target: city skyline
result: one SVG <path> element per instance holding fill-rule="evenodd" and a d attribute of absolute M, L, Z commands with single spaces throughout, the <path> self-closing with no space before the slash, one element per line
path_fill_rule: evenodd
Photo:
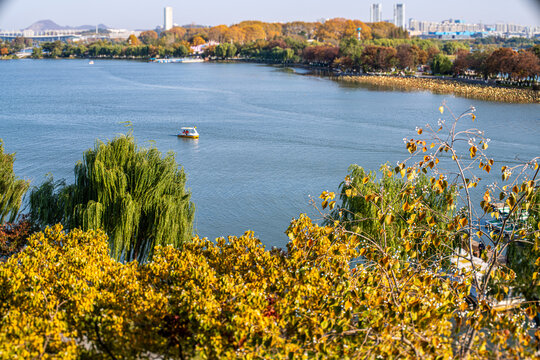
<path fill-rule="evenodd" d="M 174 0 L 164 1 L 160 0 L 133 5 L 132 1 L 118 0 L 112 4 L 103 0 L 95 0 L 91 2 L 76 0 L 50 0 L 46 2 L 34 0 L 0 0 L 0 29 L 22 29 L 39 20 L 50 19 L 63 26 L 75 26 L 102 23 L 114 28 L 141 29 L 151 29 L 163 24 L 163 9 L 170 5 L 175 11 L 174 22 L 180 25 L 193 23 L 211 26 L 222 24 L 230 25 L 245 20 L 258 20 L 270 22 L 309 21 L 316 21 L 320 19 L 342 17 L 370 22 L 370 6 L 374 3 L 381 3 L 383 9 L 382 20 L 393 20 L 392 10 L 395 4 L 402 3 L 406 6 L 405 24 L 410 18 L 427 21 L 440 21 L 451 18 L 463 20 L 468 23 L 511 23 L 525 25 L 540 25 L 540 5 L 535 0 L 515 0 L 510 7 L 502 0 L 481 0 L 473 2 L 462 0 L 456 0 L 451 3 L 438 3 L 422 0 L 396 1 L 366 1 L 336 0 L 330 9 L 315 1 L 291 1 L 276 0 L 271 4 L 255 4 L 246 0 L 230 0 L 226 3 L 213 0 L 203 0 L 195 4 Z"/>

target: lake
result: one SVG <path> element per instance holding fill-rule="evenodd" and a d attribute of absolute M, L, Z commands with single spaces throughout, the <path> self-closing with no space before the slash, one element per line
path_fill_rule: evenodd
<path fill-rule="evenodd" d="M 195 63 L 191 64 L 158 64 L 129 61 L 97 60 L 93 66 L 82 60 L 16 60 L 0 62 L 3 90 L 0 96 L 0 135 L 8 152 L 16 152 L 15 172 L 38 186 L 48 173 L 73 183 L 73 167 L 82 157 L 83 152 L 94 145 L 96 139 L 106 140 L 130 130 L 121 122 L 130 121 L 137 141 L 144 146 L 154 145 L 163 152 L 173 151 L 186 172 L 196 210 L 195 227 L 199 236 L 213 237 L 242 234 L 247 230 L 253 230 L 266 246 L 285 246 L 287 239 L 284 233 L 292 218 L 306 212 L 316 218 L 320 217 L 310 203 L 310 197 L 316 198 L 323 190 L 336 191 L 350 164 L 356 163 L 368 169 L 377 169 L 384 162 L 394 164 L 408 156 L 402 138 L 416 136 L 415 128 L 441 118 L 438 108 L 444 100 L 456 114 L 476 106 L 477 121 L 472 125 L 484 130 L 491 141 L 489 151 L 494 158 L 502 162 L 494 165 L 495 172 L 488 180 L 498 179 L 501 163 L 514 164 L 540 155 L 540 106 L 536 104 L 525 105 L 493 103 L 422 92 L 381 91 L 341 84 L 323 78 L 300 75 L 274 67 L 252 64 Z M 201 136 L 197 141 L 177 138 L 181 126 L 196 126 Z"/>

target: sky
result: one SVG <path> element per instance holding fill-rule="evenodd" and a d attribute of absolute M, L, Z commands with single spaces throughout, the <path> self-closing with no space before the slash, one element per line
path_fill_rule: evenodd
<path fill-rule="evenodd" d="M 406 19 L 412 18 L 429 21 L 440 21 L 446 19 L 462 19 L 468 23 L 495 23 L 500 22 L 540 26 L 540 0 L 396 0 L 392 1 L 374 0 L 278 0 L 267 1 L 247 0 L 200 0 L 194 1 L 176 0 L 0 0 L 0 29 L 13 30 L 25 28 L 39 20 L 49 19 L 63 26 L 70 26 L 104 24 L 113 28 L 136 29 L 152 29 L 163 23 L 163 7 L 173 6 L 174 22 L 180 25 L 193 23 L 212 26 L 222 24 L 230 25 L 245 20 L 259 20 L 271 22 L 304 21 L 316 21 L 320 19 L 339 17 L 369 21 L 369 5 L 375 2 L 382 3 L 383 19 L 393 19 L 393 4 L 397 2 L 404 3 L 406 10 Z"/>

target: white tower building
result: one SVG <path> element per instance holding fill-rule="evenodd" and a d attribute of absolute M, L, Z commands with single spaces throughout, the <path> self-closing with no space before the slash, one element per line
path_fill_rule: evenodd
<path fill-rule="evenodd" d="M 406 25 L 405 20 L 405 5 L 403 4 L 395 4 L 394 7 L 394 25 L 395 25 L 404 29 Z"/>
<path fill-rule="evenodd" d="M 163 25 L 164 30 L 170 30 L 173 26 L 173 8 L 168 6 L 164 8 L 164 27 Z"/>
<path fill-rule="evenodd" d="M 370 22 L 378 22 L 382 21 L 382 4 L 380 3 L 376 3 L 378 4 L 371 4 L 370 11 Z"/>

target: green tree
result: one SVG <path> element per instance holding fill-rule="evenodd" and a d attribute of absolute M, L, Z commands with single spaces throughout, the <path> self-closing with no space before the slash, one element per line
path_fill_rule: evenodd
<path fill-rule="evenodd" d="M 33 220 L 42 225 L 49 225 L 56 222 L 61 213 L 63 223 L 71 229 L 77 228 L 88 229 L 105 229 L 110 239 L 111 255 L 118 260 L 129 261 L 135 260 L 144 261 L 150 258 L 156 245 L 173 245 L 177 247 L 192 237 L 194 206 L 190 200 L 191 194 L 186 189 L 186 176 L 182 168 L 178 167 L 174 155 L 170 153 L 163 157 L 156 148 L 139 148 L 131 135 L 118 137 L 107 143 L 97 142 L 94 148 L 85 152 L 83 161 L 75 165 L 75 184 L 67 186 L 54 186 L 51 180 L 31 192 L 31 212 Z"/>
<path fill-rule="evenodd" d="M 408 227 L 412 198 L 420 199 L 422 204 L 428 211 L 434 222 L 440 225 L 451 220 L 455 208 L 447 206 L 454 203 L 456 195 L 455 188 L 447 188 L 439 194 L 433 191 L 429 191 L 430 185 L 428 177 L 423 172 L 408 181 L 391 175 L 392 171 L 388 165 L 381 166 L 379 178 L 374 171 L 368 173 L 361 166 L 351 165 L 344 182 L 340 183 L 340 199 L 343 203 L 332 212 L 331 216 L 325 223 L 330 226 L 337 219 L 347 230 L 352 230 L 365 236 L 375 239 L 384 227 L 387 234 L 385 241 L 386 245 L 398 251 L 402 251 L 400 237 L 401 231 Z M 391 222 L 379 221 L 381 207 L 390 207 L 395 209 Z M 367 193 L 379 194 L 378 202 L 374 202 L 372 198 L 363 196 Z M 433 249 L 426 249 L 424 256 L 433 256 Z"/>
<path fill-rule="evenodd" d="M 224 59 L 226 58 L 230 58 L 235 56 L 237 52 L 237 49 L 235 45 L 227 43 L 224 43 L 217 46 L 216 45 L 215 51 L 215 55 L 220 58 Z"/>
<path fill-rule="evenodd" d="M 41 47 L 34 47 L 32 53 L 32 58 L 37 59 L 39 59 L 43 57 L 42 51 Z"/>
<path fill-rule="evenodd" d="M 185 45 L 181 44 L 175 44 L 174 49 L 174 56 L 179 57 L 184 57 L 188 55 L 189 55 L 189 50 Z"/>
<path fill-rule="evenodd" d="M 444 55 L 439 53 L 434 56 L 431 65 L 431 67 L 433 74 L 447 75 L 452 73 L 452 63 L 450 59 L 448 57 Z"/>
<path fill-rule="evenodd" d="M 235 45 L 233 44 L 228 44 L 226 51 L 226 56 L 227 58 L 231 58 L 235 56 L 237 52 L 237 49 Z"/>
<path fill-rule="evenodd" d="M 443 52 L 448 55 L 454 55 L 457 51 L 461 49 L 465 50 L 469 50 L 468 46 L 462 42 L 456 41 L 447 41 L 449 42 L 445 42 L 442 48 Z"/>
<path fill-rule="evenodd" d="M 16 177 L 13 170 L 13 166 L 15 158 L 15 154 L 8 154 L 4 153 L 4 148 L 3 143 L 0 139 L 0 223 L 4 223 L 6 221 L 13 222 L 16 218 L 21 205 L 22 199 L 29 186 L 29 182 Z"/>

